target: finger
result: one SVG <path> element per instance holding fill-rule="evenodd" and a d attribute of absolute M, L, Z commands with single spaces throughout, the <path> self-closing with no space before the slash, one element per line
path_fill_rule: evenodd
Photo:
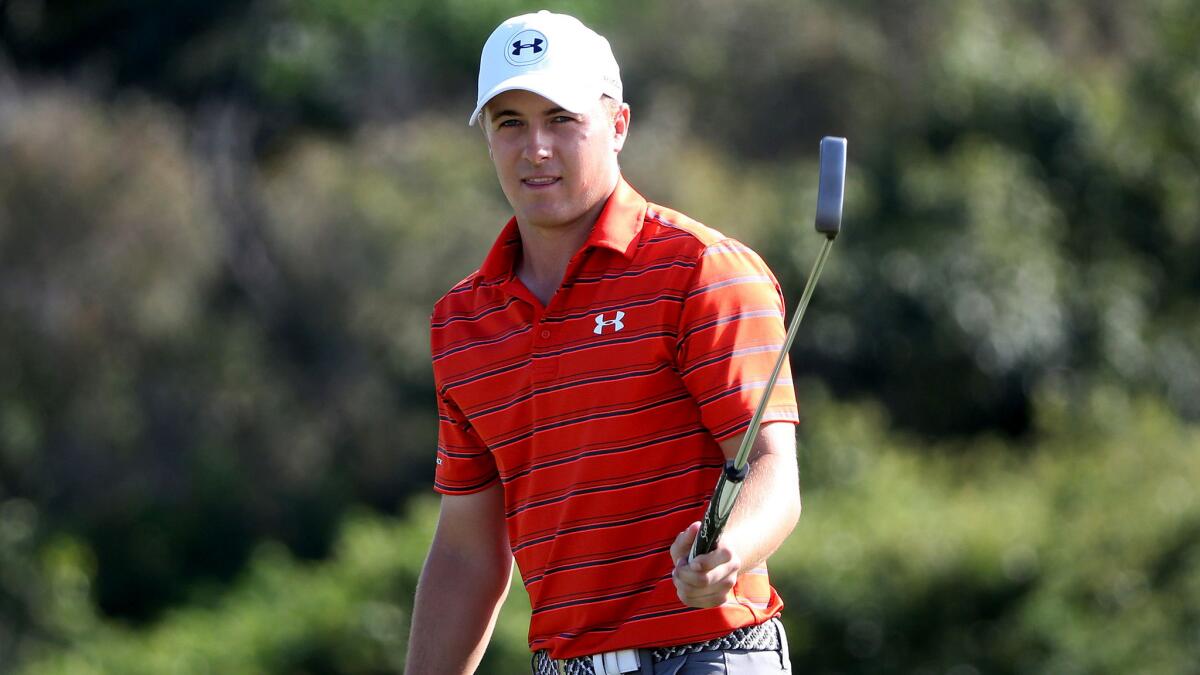
<path fill-rule="evenodd" d="M 678 560 L 672 572 L 672 579 L 681 596 L 691 596 L 705 592 L 709 585 L 707 576 L 707 572 L 694 569 L 691 562 L 690 564 L 685 556 Z"/>
<path fill-rule="evenodd" d="M 724 585 L 731 588 L 739 576 L 740 569 L 733 561 L 729 561 L 714 568 L 706 571 L 703 576 L 703 584 L 709 586 L 715 586 Z"/>
<path fill-rule="evenodd" d="M 711 607 L 723 602 L 723 595 L 716 589 L 705 587 L 698 587 L 690 585 L 677 578 L 674 581 L 677 596 L 683 604 L 692 607 Z"/>
<path fill-rule="evenodd" d="M 708 553 L 697 556 L 692 560 L 690 565 L 691 569 L 702 572 L 711 570 L 721 565 L 729 563 L 733 558 L 733 553 L 727 548 L 720 547 Z"/>
<path fill-rule="evenodd" d="M 692 545 L 700 529 L 700 523 L 697 521 L 692 523 L 683 531 L 679 533 L 670 548 L 670 552 L 672 559 L 678 565 L 681 560 L 686 561 Z"/>
<path fill-rule="evenodd" d="M 708 585 L 706 580 L 705 573 L 693 570 L 685 563 L 677 566 L 673 573 L 673 577 L 677 586 L 686 592 L 690 593 L 698 591 L 702 589 Z"/>
<path fill-rule="evenodd" d="M 708 579 L 708 573 L 699 573 L 689 569 L 686 564 L 681 564 L 673 570 L 672 580 L 678 597 L 683 604 L 694 607 L 713 607 L 724 603 L 736 580 L 736 574 L 732 573 L 732 568 L 724 567 L 717 571 L 718 574 L 730 572 L 718 579 Z"/>
<path fill-rule="evenodd" d="M 692 569 L 690 565 L 681 565 L 674 570 L 673 576 L 677 584 L 682 588 L 697 592 L 706 592 L 713 587 L 720 587 L 723 591 L 732 588 L 738 577 L 740 569 L 736 564 L 731 561 L 710 570 L 699 571 Z"/>
<path fill-rule="evenodd" d="M 699 590 L 688 587 L 681 587 L 677 585 L 676 588 L 678 597 L 682 603 L 688 606 L 700 608 L 714 607 L 725 603 L 729 596 L 729 588 L 713 587 L 703 590 Z"/>

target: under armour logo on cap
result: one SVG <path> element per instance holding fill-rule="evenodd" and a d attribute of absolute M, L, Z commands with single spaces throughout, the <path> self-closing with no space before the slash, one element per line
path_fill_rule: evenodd
<path fill-rule="evenodd" d="M 535 54 L 542 51 L 543 40 L 539 38 L 535 38 L 533 42 L 528 44 L 522 44 L 519 40 L 513 42 L 512 46 L 513 50 L 512 55 L 519 56 L 522 50 L 526 48 L 532 48 Z"/>
<path fill-rule="evenodd" d="M 597 335 L 601 335 L 605 327 L 609 326 L 613 326 L 613 332 L 621 331 L 624 327 L 623 320 L 625 312 L 618 310 L 614 320 L 605 320 L 603 313 L 595 317 L 596 325 L 593 332 Z"/>
<path fill-rule="evenodd" d="M 510 50 L 506 51 L 505 56 L 509 63 L 516 66 L 525 66 L 536 63 L 545 57 L 548 46 L 548 42 L 544 34 L 536 30 L 528 29 L 520 32 L 513 36 L 509 43 Z"/>

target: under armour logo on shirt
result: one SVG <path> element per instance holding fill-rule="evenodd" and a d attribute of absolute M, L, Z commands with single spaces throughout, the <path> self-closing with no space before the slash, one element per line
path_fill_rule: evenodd
<path fill-rule="evenodd" d="M 595 317 L 596 325 L 593 332 L 597 335 L 603 334 L 605 326 L 613 326 L 613 332 L 618 332 L 624 328 L 623 319 L 626 313 L 618 310 L 614 319 L 610 320 L 605 320 L 605 314 L 601 314 Z"/>

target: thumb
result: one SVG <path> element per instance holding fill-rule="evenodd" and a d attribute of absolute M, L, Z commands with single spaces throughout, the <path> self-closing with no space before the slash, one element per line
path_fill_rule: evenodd
<path fill-rule="evenodd" d="M 673 561 L 677 563 L 681 560 L 686 562 L 692 545 L 698 534 L 700 527 L 700 521 L 695 521 L 688 526 L 684 531 L 680 532 L 672 544 L 670 549 L 670 553 Z"/>

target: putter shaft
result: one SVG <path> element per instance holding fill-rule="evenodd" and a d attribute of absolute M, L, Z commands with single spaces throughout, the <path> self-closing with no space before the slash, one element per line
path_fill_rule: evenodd
<path fill-rule="evenodd" d="M 845 138 L 824 137 L 820 145 L 820 169 L 815 222 L 816 230 L 826 237 L 808 278 L 798 305 L 788 329 L 784 343 L 734 459 L 727 461 L 701 522 L 700 530 L 692 545 L 689 560 L 713 550 L 728 519 L 748 472 L 749 455 L 754 445 L 764 413 L 774 388 L 835 238 L 840 234 L 844 193 L 847 142 Z"/>
<path fill-rule="evenodd" d="M 747 473 L 748 459 L 776 382 L 785 362 L 799 327 L 835 238 L 829 235 L 824 242 L 808 278 L 797 308 L 790 323 L 784 343 L 763 391 L 762 395 L 740 444 L 735 459 L 727 463 L 701 522 L 701 527 L 690 553 L 689 559 L 712 551 L 728 519 Z"/>

